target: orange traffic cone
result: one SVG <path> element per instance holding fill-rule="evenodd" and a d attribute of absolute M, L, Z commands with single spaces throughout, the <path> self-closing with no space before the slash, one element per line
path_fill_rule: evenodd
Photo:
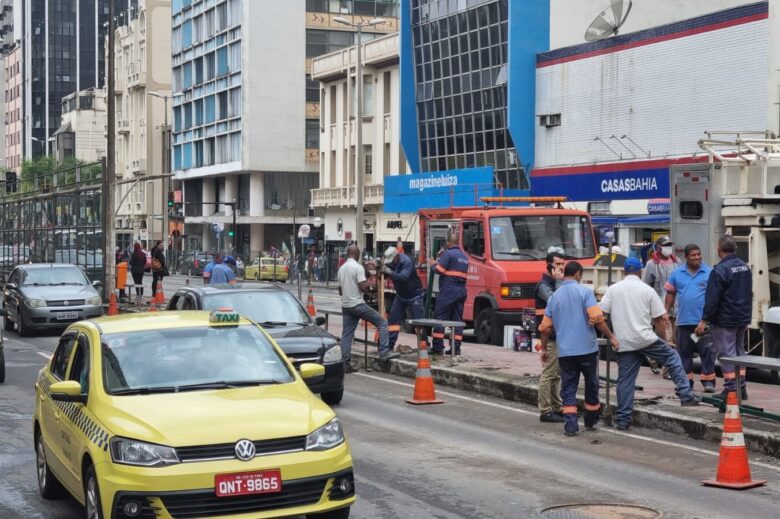
<path fill-rule="evenodd" d="M 431 367 L 427 347 L 427 341 L 421 341 L 418 350 L 418 365 L 415 383 L 414 393 L 412 399 L 407 399 L 406 402 L 414 405 L 437 404 L 441 404 L 445 402 L 436 398 L 434 385 L 431 373 Z"/>
<path fill-rule="evenodd" d="M 723 431 L 716 479 L 702 481 L 703 485 L 742 490 L 766 484 L 767 480 L 752 480 L 749 466 L 736 392 L 729 392 L 727 399 L 727 404 L 724 419 Z"/>
<path fill-rule="evenodd" d="M 314 301 L 312 289 L 309 289 L 309 291 L 307 301 L 307 312 L 308 312 L 310 316 L 315 317 L 316 315 L 316 309 L 314 305 Z"/>
<path fill-rule="evenodd" d="M 116 294 L 112 293 L 109 298 L 108 315 L 111 316 L 118 315 L 119 313 L 117 305 L 117 299 Z"/>
<path fill-rule="evenodd" d="M 149 312 L 157 312 L 157 307 L 156 303 L 153 302 L 155 301 L 150 301 L 149 308 Z"/>
<path fill-rule="evenodd" d="M 158 281 L 155 295 L 153 299 L 153 302 L 160 305 L 164 305 L 165 301 L 165 297 L 164 295 L 162 281 Z"/>

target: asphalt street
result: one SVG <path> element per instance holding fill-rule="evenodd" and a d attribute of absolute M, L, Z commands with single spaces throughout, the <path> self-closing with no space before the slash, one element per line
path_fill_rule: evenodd
<path fill-rule="evenodd" d="M 700 486 L 699 481 L 713 476 L 717 465 L 717 446 L 638 429 L 628 434 L 604 428 L 567 439 L 558 425 L 540 424 L 535 408 L 452 390 L 438 390 L 447 403 L 439 406 L 411 407 L 403 401 L 412 395 L 411 381 L 373 373 L 350 374 L 343 404 L 335 409 L 343 421 L 354 455 L 359 499 L 351 517 L 363 519 L 425 518 L 512 518 L 537 517 L 547 506 L 582 503 L 628 503 L 659 510 L 666 518 L 776 517 L 780 499 L 780 467 L 775 460 L 750 456 L 754 477 L 770 480 L 768 486 L 739 493 Z M 74 500 L 47 502 L 38 497 L 30 420 L 34 404 L 33 383 L 35 375 L 56 346 L 56 333 L 20 339 L 12 332 L 6 334 L 7 379 L 0 392 L 0 518 L 69 519 L 83 516 Z"/>

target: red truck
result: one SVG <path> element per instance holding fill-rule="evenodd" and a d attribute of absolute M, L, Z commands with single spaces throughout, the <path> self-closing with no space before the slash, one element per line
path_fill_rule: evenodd
<path fill-rule="evenodd" d="M 458 232 L 461 246 L 469 257 L 468 294 L 463 317 L 469 327 L 473 327 L 478 343 L 503 344 L 504 325 L 523 325 L 523 309 L 533 309 L 535 287 L 546 267 L 545 259 L 550 247 L 560 247 L 568 259 L 580 261 L 584 265 L 592 265 L 596 254 L 596 244 L 590 217 L 587 212 L 562 208 L 559 203 L 566 199 L 525 197 L 521 198 L 491 197 L 480 199 L 487 204 L 482 207 L 462 207 L 442 209 L 424 209 L 419 211 L 420 233 L 420 249 L 417 261 L 419 273 L 424 286 L 427 286 L 428 259 L 435 259 L 441 249 L 446 247 L 447 234 L 451 228 Z M 513 202 L 544 203 L 551 207 L 504 207 L 500 204 Z M 386 309 L 391 308 L 394 292 L 389 284 L 385 294 Z M 438 290 L 438 277 L 433 286 L 433 299 Z"/>

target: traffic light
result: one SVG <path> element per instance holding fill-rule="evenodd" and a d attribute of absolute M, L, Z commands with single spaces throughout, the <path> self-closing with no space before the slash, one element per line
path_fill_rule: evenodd
<path fill-rule="evenodd" d="M 235 235 L 235 233 L 233 229 L 232 228 L 227 232 L 227 236 L 230 237 L 234 237 Z"/>
<path fill-rule="evenodd" d="M 169 208 L 173 208 L 175 199 L 174 197 L 174 193 L 173 191 L 169 191 L 168 194 L 168 200 L 167 204 Z"/>

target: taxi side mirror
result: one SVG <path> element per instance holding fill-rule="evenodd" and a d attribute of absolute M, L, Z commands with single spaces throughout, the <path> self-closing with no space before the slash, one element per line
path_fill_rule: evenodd
<path fill-rule="evenodd" d="M 312 363 L 305 363 L 300 365 L 300 374 L 303 380 L 308 384 L 313 384 L 322 381 L 325 375 L 325 369 L 323 365 Z"/>
<path fill-rule="evenodd" d="M 81 393 L 81 384 L 76 381 L 65 381 L 52 384 L 50 390 L 51 399 L 55 401 L 66 402 L 72 402 L 85 404 L 87 400 L 87 395 Z"/>

